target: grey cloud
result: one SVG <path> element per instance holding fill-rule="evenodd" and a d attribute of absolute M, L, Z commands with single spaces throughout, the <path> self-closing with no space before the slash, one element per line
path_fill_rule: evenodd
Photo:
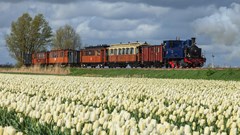
<path fill-rule="evenodd" d="M 50 8 L 45 8 L 49 5 L 45 3 L 38 4 L 40 3 L 34 2 L 29 2 L 23 1 L 25 2 L 14 3 L 0 2 L 0 10 L 1 14 L 0 18 L 1 22 L 0 24 L 0 28 L 9 27 L 10 27 L 12 22 L 17 20 L 17 18 L 21 16 L 23 13 L 27 12 L 34 16 L 35 15 L 39 13 L 40 13 L 44 14 L 47 18 L 48 20 L 48 17 L 52 17 L 48 15 L 50 14 L 48 13 L 52 13 L 52 9 L 50 5 Z M 42 6 L 39 6 L 40 5 Z"/>
<path fill-rule="evenodd" d="M 227 6 L 234 2 L 239 2 L 239 0 L 207 0 L 130 0 L 132 1 L 127 0 L 123 0 L 123 1 L 133 3 L 144 3 L 149 5 L 160 6 L 166 7 L 179 8 L 196 7 L 210 5 L 215 5 L 219 7 L 220 6 Z M 118 0 L 102 0 L 100 1 L 111 2 L 118 2 Z"/>
<path fill-rule="evenodd" d="M 41 0 L 41 2 L 46 2 L 46 3 L 63 3 L 64 5 L 65 3 L 72 3 L 80 0 Z M 31 0 L 34 1 L 34 0 Z M 80 1 L 81 1 L 81 0 Z"/>
<path fill-rule="evenodd" d="M 134 20 L 130 19 L 122 19 L 118 20 L 114 19 L 107 19 L 96 17 L 97 18 L 93 18 L 89 24 L 89 27 L 102 31 L 109 31 L 107 30 L 116 31 L 125 31 L 132 30 L 137 28 L 139 24 L 146 23 L 151 24 L 152 22 L 148 20 L 142 19 L 138 19 Z"/>
<path fill-rule="evenodd" d="M 51 3 L 57 3 L 62 4 L 74 2 L 79 1 L 77 0 L 39 0 L 38 2 Z M 0 0 L 0 2 L 14 3 L 27 2 L 37 2 L 35 0 Z"/>
<path fill-rule="evenodd" d="M 125 2 L 134 4 L 143 3 L 149 5 L 159 6 L 164 7 L 181 8 L 194 7 L 210 5 L 222 6 L 228 6 L 232 3 L 234 2 L 236 3 L 240 1 L 238 0 L 200 0 L 121 0 L 121 2 Z M 101 1 L 109 3 L 113 3 L 120 2 L 119 0 L 40 0 L 39 2 L 49 3 L 56 4 L 63 4 L 79 2 L 88 1 Z M 1 1 L 4 2 L 13 3 L 26 1 L 31 2 L 36 2 L 33 0 L 0 0 L 1 3 Z"/>
<path fill-rule="evenodd" d="M 0 64 L 15 63 L 15 60 L 10 57 L 8 50 L 6 46 L 4 36 L 5 38 L 5 33 L 9 30 L 6 28 L 0 28 L 0 32 L 1 30 L 0 35 L 0 59 L 1 57 L 0 62 Z"/>
<path fill-rule="evenodd" d="M 26 0 L 0 0 L 0 2 L 9 3 L 19 3 L 24 1 Z"/>
<path fill-rule="evenodd" d="M 93 1 L 84 1 L 84 2 L 65 4 L 67 5 L 55 5 L 54 8 L 55 17 L 58 18 L 72 18 L 78 16 L 95 16 L 107 18 L 116 19 L 122 19 L 126 18 L 133 19 L 146 18 L 159 17 L 163 14 L 167 13 L 169 10 L 169 8 L 163 7 L 150 6 L 145 4 L 133 4 L 124 2 L 110 3 L 103 2 L 97 1 L 91 2 Z"/>

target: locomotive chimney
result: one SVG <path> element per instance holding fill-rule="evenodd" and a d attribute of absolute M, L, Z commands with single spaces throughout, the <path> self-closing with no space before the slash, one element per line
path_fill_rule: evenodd
<path fill-rule="evenodd" d="M 196 38 L 194 37 L 192 37 L 192 45 L 196 45 Z"/>

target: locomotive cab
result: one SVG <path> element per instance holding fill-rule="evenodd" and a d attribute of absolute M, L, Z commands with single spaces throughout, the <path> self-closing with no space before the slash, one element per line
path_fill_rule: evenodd
<path fill-rule="evenodd" d="M 182 62 L 185 68 L 186 66 L 189 67 L 202 67 L 204 63 L 206 60 L 207 59 L 202 56 L 202 49 L 197 46 L 196 43 L 196 38 L 193 37 L 191 40 L 191 45 L 189 46 L 184 46 L 186 47 L 185 52 L 185 57 L 183 62 Z"/>

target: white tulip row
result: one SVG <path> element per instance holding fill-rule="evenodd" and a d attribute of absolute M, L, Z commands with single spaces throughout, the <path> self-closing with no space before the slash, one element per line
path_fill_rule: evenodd
<path fill-rule="evenodd" d="M 21 132 L 17 132 L 16 129 L 15 130 L 12 126 L 8 126 L 4 127 L 0 126 L 0 135 L 23 135 L 23 133 Z"/>
<path fill-rule="evenodd" d="M 224 81 L 188 80 L 153 79 L 131 78 L 107 78 L 85 77 L 52 76 L 14 75 L 0 74 L 0 107 L 8 107 L 9 110 L 14 110 L 27 116 L 39 119 L 39 122 L 54 123 L 59 128 L 63 130 L 67 128 L 72 129 L 71 133 L 81 132 L 84 134 L 89 133 L 100 134 L 118 134 L 122 133 L 141 134 L 162 134 L 166 133 L 177 134 L 239 134 L 240 126 L 240 83 L 232 81 Z"/>

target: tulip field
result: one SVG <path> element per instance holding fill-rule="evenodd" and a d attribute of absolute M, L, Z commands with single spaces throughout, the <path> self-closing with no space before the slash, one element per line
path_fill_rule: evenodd
<path fill-rule="evenodd" d="M 112 78 L 90 77 L 57 76 L 49 75 L 32 75 L 10 74 L 0 74 L 0 135 L 31 134 L 68 134 L 75 135 L 80 134 L 109 135 L 150 135 L 166 134 L 173 135 L 229 135 L 227 134 L 236 135 L 240 134 L 240 82 L 234 81 L 201 80 L 179 79 L 160 79 L 138 78 Z"/>

